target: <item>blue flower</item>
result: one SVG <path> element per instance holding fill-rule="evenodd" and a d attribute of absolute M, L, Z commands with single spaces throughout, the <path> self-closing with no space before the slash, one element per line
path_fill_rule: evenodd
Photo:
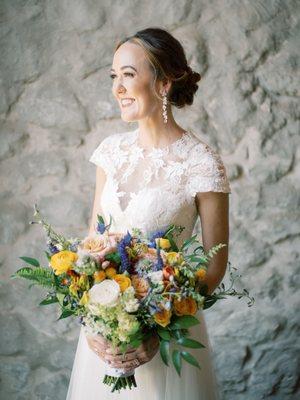
<path fill-rule="evenodd" d="M 50 250 L 51 255 L 58 253 L 59 251 L 56 246 L 50 243 L 48 245 L 49 252 Z"/>
<path fill-rule="evenodd" d="M 160 253 L 160 248 L 159 245 L 156 249 L 157 256 L 157 260 L 155 264 L 154 265 L 153 270 L 156 271 L 162 270 L 164 266 L 163 260 Z"/>
<path fill-rule="evenodd" d="M 156 244 L 155 240 L 156 238 L 160 238 L 164 236 L 167 231 L 168 228 L 163 229 L 165 230 L 158 230 L 151 233 L 149 237 L 149 242 L 151 242 L 147 245 L 151 248 L 156 248 Z"/>
<path fill-rule="evenodd" d="M 118 244 L 118 250 L 120 254 L 121 261 L 120 272 L 123 273 L 126 271 L 130 273 L 132 272 L 131 270 L 131 266 L 128 254 L 126 248 L 128 245 L 129 247 L 132 239 L 132 237 L 128 231 L 127 230 L 127 234 L 124 237 Z"/>

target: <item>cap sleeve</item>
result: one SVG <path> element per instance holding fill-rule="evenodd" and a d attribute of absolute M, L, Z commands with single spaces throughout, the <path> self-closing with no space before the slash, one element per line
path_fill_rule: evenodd
<path fill-rule="evenodd" d="M 111 142 L 110 137 L 106 137 L 93 152 L 89 159 L 89 161 L 93 163 L 98 166 L 102 167 L 105 172 L 108 172 L 110 163 L 111 163 L 110 151 L 111 147 L 110 142 Z"/>
<path fill-rule="evenodd" d="M 202 192 L 210 192 L 208 191 L 218 192 L 231 193 L 231 189 L 227 175 L 226 169 L 220 155 L 208 145 L 204 143 L 200 143 L 196 145 L 191 153 L 190 158 L 188 185 L 188 191 L 190 196 L 195 197 L 197 193 Z"/>

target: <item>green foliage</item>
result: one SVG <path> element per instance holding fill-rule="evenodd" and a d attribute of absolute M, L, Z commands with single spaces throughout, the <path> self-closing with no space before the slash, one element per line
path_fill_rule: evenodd
<path fill-rule="evenodd" d="M 189 315 L 185 315 L 183 316 L 174 318 L 174 321 L 169 325 L 170 329 L 175 329 L 186 328 L 186 329 L 196 325 L 200 323 L 198 319 L 196 317 Z"/>
<path fill-rule="evenodd" d="M 188 352 L 184 351 L 181 351 L 181 355 L 184 360 L 194 366 L 200 369 L 201 369 L 201 368 L 196 358 Z"/>
<path fill-rule="evenodd" d="M 179 350 L 175 349 L 174 349 L 172 353 L 172 358 L 173 364 L 179 376 L 180 376 L 181 372 L 182 364 L 181 356 L 181 352 Z"/>
<path fill-rule="evenodd" d="M 165 340 L 161 340 L 160 343 L 160 354 L 163 362 L 168 366 L 169 364 L 169 358 L 170 346 L 170 342 Z"/>
<path fill-rule="evenodd" d="M 183 337 L 179 339 L 178 338 L 177 343 L 185 347 L 194 348 L 203 348 L 207 347 L 205 346 L 199 342 L 195 340 Z"/>
<path fill-rule="evenodd" d="M 20 277 L 29 280 L 33 281 L 35 285 L 36 284 L 40 285 L 44 287 L 54 287 L 55 283 L 53 275 L 54 275 L 53 272 L 48 269 L 41 267 L 32 268 L 30 267 L 24 267 L 15 272 L 11 277 L 12 278 Z"/>
<path fill-rule="evenodd" d="M 26 262 L 26 263 L 36 267 L 39 267 L 40 265 L 39 261 L 34 258 L 23 256 L 22 257 L 18 257 L 21 259 Z"/>

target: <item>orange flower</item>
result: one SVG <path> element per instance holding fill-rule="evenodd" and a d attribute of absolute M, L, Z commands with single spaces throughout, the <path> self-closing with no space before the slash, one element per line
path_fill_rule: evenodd
<path fill-rule="evenodd" d="M 167 265 L 163 268 L 163 274 L 164 278 L 168 280 L 170 277 L 170 276 L 174 275 L 174 270 L 171 266 Z"/>
<path fill-rule="evenodd" d="M 134 288 L 136 293 L 136 297 L 140 299 L 146 297 L 149 287 L 149 285 L 146 279 L 138 276 L 139 275 L 132 275 L 131 277 L 132 285 Z"/>
<path fill-rule="evenodd" d="M 179 316 L 186 315 L 194 315 L 197 311 L 197 304 L 195 300 L 193 298 L 189 297 L 187 298 L 182 298 L 181 300 L 175 299 L 173 304 L 174 306 L 175 314 Z"/>
<path fill-rule="evenodd" d="M 102 282 L 106 277 L 106 273 L 102 270 L 98 270 L 100 271 L 96 271 L 93 275 L 95 283 L 97 283 Z"/>
<path fill-rule="evenodd" d="M 202 268 L 198 269 L 200 270 L 197 270 L 195 274 L 196 278 L 200 280 L 204 279 L 207 273 L 206 269 Z"/>
<path fill-rule="evenodd" d="M 109 267 L 105 269 L 105 271 L 106 277 L 110 278 L 110 279 L 114 277 L 115 276 L 117 272 L 115 268 L 113 267 Z"/>
<path fill-rule="evenodd" d="M 130 278 L 126 276 L 123 274 L 117 274 L 113 276 L 113 279 L 119 284 L 121 292 L 124 292 L 130 285 L 131 287 L 131 282 Z"/>
<path fill-rule="evenodd" d="M 170 323 L 170 319 L 172 314 L 171 310 L 170 310 L 162 309 L 164 310 L 155 313 L 154 315 L 154 319 L 156 323 L 164 327 L 165 327 Z"/>

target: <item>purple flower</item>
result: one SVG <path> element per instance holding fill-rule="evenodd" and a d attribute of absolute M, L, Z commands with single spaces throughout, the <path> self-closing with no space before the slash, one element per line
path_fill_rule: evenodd
<path fill-rule="evenodd" d="M 155 240 L 156 238 L 160 238 L 164 236 L 167 230 L 167 228 L 163 229 L 165 230 L 158 230 L 151 233 L 149 237 L 149 242 L 151 242 L 147 245 L 151 248 L 156 248 L 156 244 Z"/>
<path fill-rule="evenodd" d="M 51 255 L 58 253 L 59 251 L 56 246 L 50 243 L 48 245 L 49 252 L 50 250 Z"/>
<path fill-rule="evenodd" d="M 157 260 L 155 264 L 154 265 L 153 270 L 156 271 L 162 270 L 164 266 L 163 260 L 160 253 L 160 250 L 159 245 L 156 249 L 157 256 Z"/>
<path fill-rule="evenodd" d="M 127 230 L 127 234 L 124 237 L 118 244 L 118 250 L 120 254 L 121 261 L 120 272 L 123 273 L 127 270 L 130 274 L 132 272 L 131 269 L 132 268 L 130 262 L 129 257 L 127 252 L 126 247 L 131 245 L 130 244 L 132 239 L 132 237 L 128 231 Z"/>

